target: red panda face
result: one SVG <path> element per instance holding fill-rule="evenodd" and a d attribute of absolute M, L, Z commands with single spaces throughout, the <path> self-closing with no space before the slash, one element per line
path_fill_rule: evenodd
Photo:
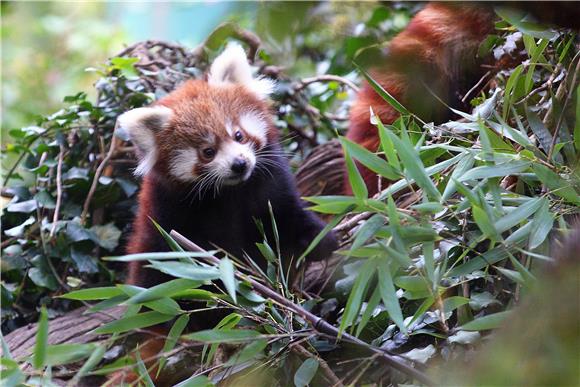
<path fill-rule="evenodd" d="M 144 176 L 154 170 L 171 180 L 186 184 L 193 184 L 202 190 L 211 186 L 218 189 L 225 185 L 234 185 L 247 180 L 259 165 L 261 151 L 276 138 L 268 107 L 264 100 L 273 88 L 272 81 L 253 77 L 243 49 L 238 45 L 230 45 L 212 64 L 207 82 L 199 80 L 189 81 L 150 107 L 134 109 L 121 115 L 118 120 L 117 131 L 129 138 L 137 146 L 140 162 L 134 173 Z"/>

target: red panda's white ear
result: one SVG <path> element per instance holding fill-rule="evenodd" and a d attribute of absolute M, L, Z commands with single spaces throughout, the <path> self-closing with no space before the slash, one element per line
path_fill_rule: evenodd
<path fill-rule="evenodd" d="M 234 43 L 229 43 L 226 48 L 214 61 L 211 66 L 208 81 L 209 85 L 241 84 L 245 86 L 251 91 L 264 100 L 274 91 L 275 83 L 270 79 L 260 77 L 254 78 L 245 52 L 241 45 Z"/>
<path fill-rule="evenodd" d="M 137 108 L 124 113 L 118 117 L 115 134 L 119 137 L 125 140 L 130 140 L 137 148 L 137 152 L 139 159 L 139 163 L 134 173 L 139 176 L 147 174 L 153 167 L 157 159 L 157 147 L 155 139 L 155 132 L 162 130 L 167 126 L 172 116 L 172 110 L 163 106 L 155 106 L 149 107 Z"/>

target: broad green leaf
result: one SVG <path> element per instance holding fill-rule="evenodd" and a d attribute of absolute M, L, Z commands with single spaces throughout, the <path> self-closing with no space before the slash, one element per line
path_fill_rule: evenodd
<path fill-rule="evenodd" d="M 570 182 L 566 181 L 560 176 L 545 166 L 538 164 L 533 164 L 533 170 L 544 185 L 551 190 L 552 193 L 561 197 L 574 204 L 580 204 L 580 197 Z"/>
<path fill-rule="evenodd" d="M 174 279 L 140 292 L 125 302 L 127 304 L 140 304 L 164 298 L 169 297 L 181 291 L 199 287 L 203 283 L 200 281 L 196 281 L 188 279 Z"/>
<path fill-rule="evenodd" d="M 35 342 L 33 355 L 32 364 L 35 369 L 39 370 L 43 369 L 46 364 L 47 355 L 48 339 L 48 317 L 46 307 L 42 306 L 41 310 L 40 319 L 38 324 Z"/>
<path fill-rule="evenodd" d="M 90 288 L 73 291 L 57 297 L 75 300 L 100 300 L 109 299 L 120 295 L 124 293 L 118 288 L 116 287 L 98 287 L 94 288 Z"/>
<path fill-rule="evenodd" d="M 298 369 L 294 376 L 294 383 L 295 387 L 304 387 L 310 384 L 316 373 L 319 367 L 319 363 L 316 359 L 312 358 L 307 358 Z"/>
<path fill-rule="evenodd" d="M 489 217 L 486 211 L 479 206 L 473 205 L 472 210 L 474 219 L 481 231 L 488 237 L 496 241 L 499 237 L 498 232 L 496 228 Z"/>
<path fill-rule="evenodd" d="M 144 328 L 162 323 L 170 320 L 175 316 L 160 313 L 156 311 L 151 311 L 127 317 L 108 323 L 94 330 L 93 333 L 97 334 L 120 333 L 132 330 Z"/>
<path fill-rule="evenodd" d="M 443 308 L 445 313 L 451 312 L 461 306 L 469 303 L 471 299 L 467 298 L 458 296 L 447 297 L 443 302 Z"/>
<path fill-rule="evenodd" d="M 231 366 L 245 362 L 254 359 L 257 355 L 261 354 L 268 344 L 268 341 L 265 339 L 259 339 L 250 343 L 243 348 L 237 353 L 231 356 L 227 362 L 226 362 L 225 366 Z"/>
<path fill-rule="evenodd" d="M 506 215 L 497 220 L 495 224 L 495 228 L 497 232 L 501 233 L 509 229 L 522 222 L 527 221 L 527 218 L 534 214 L 543 204 L 543 200 L 540 198 L 536 198 L 530 200 L 511 211 Z"/>
<path fill-rule="evenodd" d="M 505 318 L 509 316 L 512 313 L 509 311 L 505 311 L 477 318 L 467 323 L 460 327 L 460 329 L 470 331 L 475 331 L 488 330 L 497 328 L 501 325 Z"/>
<path fill-rule="evenodd" d="M 503 268 L 501 267 L 494 267 L 505 276 L 520 285 L 525 286 L 526 284 L 525 280 L 521 274 L 517 271 L 512 270 Z"/>
<path fill-rule="evenodd" d="M 364 243 L 374 236 L 379 229 L 383 226 L 386 220 L 384 216 L 380 214 L 375 214 L 363 224 L 357 232 L 354 240 L 352 244 L 351 250 L 355 250 L 362 246 Z"/>
<path fill-rule="evenodd" d="M 220 273 L 220 278 L 224 285 L 228 293 L 235 303 L 237 303 L 236 292 L 236 288 L 235 269 L 232 261 L 226 257 L 222 259 L 221 258 L 219 267 Z"/>
<path fill-rule="evenodd" d="M 344 137 L 340 137 L 339 139 L 343 147 L 345 148 L 349 155 L 358 161 L 372 171 L 390 180 L 395 180 L 400 178 L 399 174 L 384 160 L 360 145 L 351 141 Z"/>
<path fill-rule="evenodd" d="M 396 290 L 394 286 L 391 272 L 387 262 L 382 262 L 378 267 L 378 275 L 379 281 L 378 283 L 381 296 L 386 309 L 390 317 L 402 332 L 406 333 L 407 329 L 405 325 L 400 305 L 396 294 Z"/>
<path fill-rule="evenodd" d="M 542 244 L 552 229 L 553 224 L 554 220 L 554 214 L 550 213 L 549 201 L 546 199 L 542 199 L 542 205 L 539 211 L 537 211 L 532 222 L 532 229 L 531 234 L 529 240 L 529 245 L 530 249 L 534 249 Z"/>
<path fill-rule="evenodd" d="M 205 330 L 186 335 L 184 337 L 185 339 L 210 343 L 222 343 L 252 341 L 259 337 L 260 333 L 256 331 L 250 330 L 217 329 L 213 329 L 211 330 Z"/>
<path fill-rule="evenodd" d="M 521 32 L 539 39 L 551 40 L 557 36 L 557 32 L 545 26 L 530 21 L 525 18 L 526 12 L 522 9 L 515 8 L 507 6 L 495 6 L 494 9 L 497 14 L 503 19 L 514 26 Z"/>
<path fill-rule="evenodd" d="M 501 164 L 484 166 L 477 167 L 468 171 L 459 177 L 459 181 L 476 180 L 495 177 L 501 177 L 518 174 L 524 171 L 530 167 L 531 163 L 524 161 L 510 161 L 510 162 Z"/>
<path fill-rule="evenodd" d="M 60 344 L 56 345 L 49 345 L 47 348 L 46 364 L 52 366 L 74 363 L 81 360 L 89 357 L 98 347 L 94 344 Z"/>
<path fill-rule="evenodd" d="M 475 159 L 471 153 L 465 153 L 458 155 L 460 157 L 455 168 L 454 169 L 442 195 L 441 201 L 447 201 L 456 191 L 456 181 L 454 180 L 459 180 L 467 171 L 471 170 L 474 164 Z"/>

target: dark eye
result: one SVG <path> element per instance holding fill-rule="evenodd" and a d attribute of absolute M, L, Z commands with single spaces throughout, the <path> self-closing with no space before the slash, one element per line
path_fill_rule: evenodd
<path fill-rule="evenodd" d="M 211 159 L 215 156 L 215 152 L 216 153 L 214 148 L 208 147 L 210 148 L 206 148 L 202 150 L 204 157 L 206 157 L 207 159 Z"/>
<path fill-rule="evenodd" d="M 241 131 L 237 130 L 239 131 L 236 131 L 234 135 L 234 139 L 239 142 L 241 142 L 242 141 L 244 137 Z"/>

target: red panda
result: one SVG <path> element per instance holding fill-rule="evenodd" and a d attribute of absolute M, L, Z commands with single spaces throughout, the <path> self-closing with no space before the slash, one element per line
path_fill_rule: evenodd
<path fill-rule="evenodd" d="M 138 200 L 139 208 L 128 243 L 127 253 L 137 253 L 169 250 L 168 246 L 150 219 L 154 219 L 166 230 L 174 229 L 204 248 L 210 249 L 217 246 L 239 258 L 245 253 L 264 267 L 265 260 L 259 261 L 260 254 L 255 244 L 263 239 L 255 222 L 260 219 L 267 233 L 271 229 L 268 202 L 272 206 L 279 233 L 282 255 L 287 261 L 300 255 L 325 225 L 312 213 L 305 210 L 297 192 L 292 174 L 278 142 L 278 134 L 272 120 L 269 104 L 265 101 L 275 86 L 271 80 L 259 77 L 254 78 L 243 48 L 236 44 L 231 44 L 213 61 L 207 80 L 190 80 L 151 106 L 128 111 L 118 118 L 119 130 L 125 133 L 137 147 L 139 158 L 136 174 L 144 176 Z M 130 263 L 128 282 L 139 286 L 152 286 L 164 280 L 163 275 L 157 271 L 145 269 L 139 261 Z M 338 246 L 333 234 L 328 234 L 306 259 L 324 260 Z"/>
<path fill-rule="evenodd" d="M 211 249 L 216 246 L 239 258 L 246 254 L 264 268 L 266 261 L 262 257 L 255 243 L 264 241 L 255 220 L 261 221 L 268 240 L 273 241 L 269 204 L 275 217 L 284 267 L 288 270 L 290 260 L 301 255 L 325 224 L 313 214 L 304 208 L 287 161 L 278 142 L 278 134 L 272 120 L 267 98 L 273 90 L 273 82 L 264 78 L 254 78 L 243 48 L 236 44 L 229 44 L 213 63 L 206 80 L 191 80 L 150 106 L 127 111 L 118 118 L 118 134 L 133 141 L 140 160 L 135 173 L 143 178 L 138 199 L 138 210 L 128 242 L 127 253 L 168 251 L 169 247 L 150 219 L 155 221 L 166 230 L 174 229 L 203 248 Z M 138 260 L 129 264 L 128 284 L 150 287 L 170 279 L 161 272 L 146 268 Z M 152 327 L 150 335 L 146 335 L 139 350 L 143 359 L 152 358 L 161 350 L 163 343 L 158 334 L 165 332 L 164 327 Z M 312 260 L 324 260 L 339 246 L 333 234 L 329 232 L 306 258 Z M 221 310 L 205 312 L 202 321 L 192 321 L 190 329 L 212 328 L 224 314 Z M 113 384 L 137 379 L 135 374 L 116 373 L 108 380 Z"/>
<path fill-rule="evenodd" d="M 385 63 L 381 63 L 370 70 L 370 75 L 387 91 L 411 111 L 427 121 L 441 121 L 446 117 L 448 109 L 432 95 L 434 94 L 448 104 L 454 105 L 460 82 L 474 78 L 473 74 L 478 72 L 475 59 L 478 47 L 488 34 L 493 31 L 494 12 L 491 8 L 476 4 L 460 5 L 449 3 L 430 3 L 413 17 L 408 26 L 390 42 Z M 378 95 L 369 84 L 364 83 L 351 109 L 349 128 L 346 137 L 373 152 L 377 151 L 380 143 L 376 126 L 370 122 L 370 106 L 384 124 L 391 124 L 399 117 L 399 113 Z M 359 169 L 371 196 L 377 193 L 379 186 L 385 187 L 389 182 L 384 182 L 380 185 L 376 174 L 359 164 Z M 345 193 L 351 193 L 348 179 L 345 179 Z"/>

